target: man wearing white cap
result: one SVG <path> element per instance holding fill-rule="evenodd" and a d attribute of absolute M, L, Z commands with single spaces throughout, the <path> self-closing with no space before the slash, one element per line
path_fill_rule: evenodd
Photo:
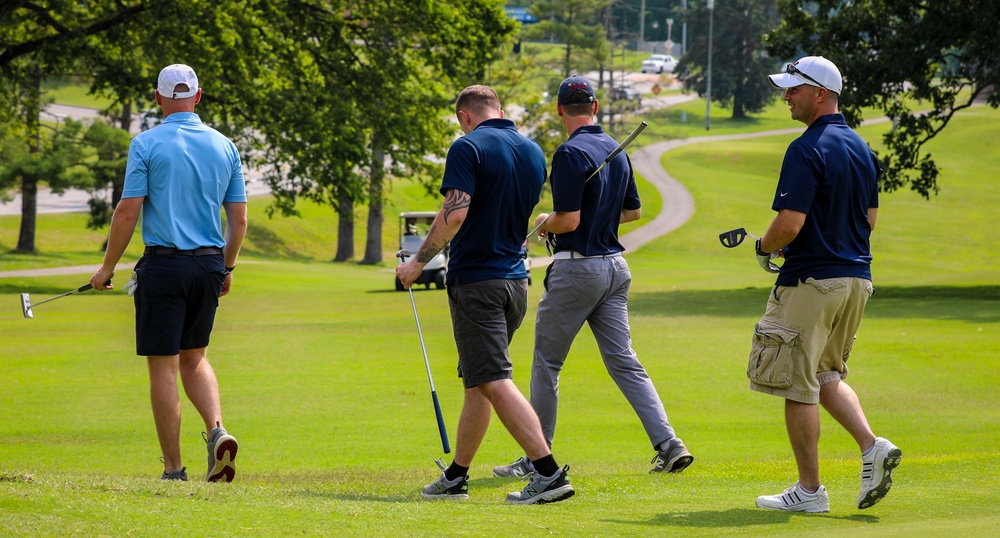
<path fill-rule="evenodd" d="M 786 149 L 772 206 L 777 215 L 756 245 L 758 263 L 767 271 L 778 274 L 763 317 L 756 325 L 747 371 L 751 389 L 784 398 L 786 426 L 798 468 L 798 482 L 779 494 L 758 497 L 756 503 L 759 508 L 808 512 L 829 512 L 828 494 L 820 482 L 818 451 L 820 424 L 819 403 L 854 437 L 862 453 L 861 490 L 856 502 L 859 509 L 867 508 L 882 500 L 892 485 L 891 471 L 899 464 L 902 452 L 888 440 L 874 435 L 855 392 L 844 381 L 848 373 L 847 362 L 868 299 L 872 295 L 870 237 L 877 218 L 879 163 L 865 142 L 847 124 L 837 105 L 844 85 L 838 68 L 824 57 L 810 56 L 788 65 L 783 73 L 768 76 L 773 86 L 782 88 L 793 118 L 806 124 L 808 129 Z M 786 260 L 780 267 L 771 261 L 778 256 Z"/>
<path fill-rule="evenodd" d="M 187 480 L 186 468 L 182 466 L 179 441 L 181 412 L 176 378 L 179 373 L 186 393 L 206 424 L 208 451 L 207 481 L 233 481 L 238 441 L 223 428 L 217 378 L 206 356 L 219 299 L 230 291 L 237 258 L 247 227 L 247 200 L 240 156 L 232 140 L 202 123 L 194 110 L 202 95 L 195 72 L 188 65 L 174 64 L 161 69 L 154 98 L 163 111 L 163 124 L 137 135 L 130 144 L 123 194 L 113 216 L 104 263 L 90 281 L 95 290 L 114 289 L 110 282 L 114 269 L 128 245 L 141 213 L 144 255 L 135 266 L 132 279 L 125 287 L 135 302 L 137 355 L 147 356 L 152 407 L 164 465 L 163 480 Z M 226 225 L 223 231 L 221 211 L 226 213 Z"/>

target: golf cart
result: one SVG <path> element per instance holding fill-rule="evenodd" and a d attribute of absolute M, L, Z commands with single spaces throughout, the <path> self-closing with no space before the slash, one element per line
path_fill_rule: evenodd
<path fill-rule="evenodd" d="M 427 236 L 430 228 L 436 216 L 437 212 L 404 212 L 399 215 L 400 223 L 400 238 L 399 247 L 416 255 Z M 423 269 L 422 273 L 413 284 L 423 284 L 429 289 L 432 282 L 437 289 L 443 289 L 445 285 L 445 279 L 448 261 L 448 246 L 436 255 Z M 397 276 L 395 282 L 396 291 L 406 291 Z"/>

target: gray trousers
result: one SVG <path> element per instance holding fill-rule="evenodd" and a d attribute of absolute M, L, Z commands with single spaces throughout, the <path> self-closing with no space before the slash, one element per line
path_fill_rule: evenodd
<path fill-rule="evenodd" d="M 674 438 L 675 434 L 653 384 L 631 346 L 627 304 L 631 275 L 627 262 L 622 256 L 603 258 L 567 259 L 554 260 L 546 275 L 546 288 L 538 307 L 535 329 L 535 345 L 530 386 L 530 401 L 540 420 L 544 434 L 551 447 L 553 441 L 557 415 L 559 380 L 560 372 L 573 342 L 584 322 L 588 323 L 595 337 L 607 370 L 638 416 L 654 448 L 664 441 Z"/>

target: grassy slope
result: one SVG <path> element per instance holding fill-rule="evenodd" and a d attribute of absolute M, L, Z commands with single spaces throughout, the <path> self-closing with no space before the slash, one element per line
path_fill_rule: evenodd
<path fill-rule="evenodd" d="M 987 231 L 996 224 L 997 194 L 989 188 L 996 158 L 985 145 L 996 136 L 996 111 L 965 112 L 934 145 L 944 171 L 942 195 L 929 202 L 904 192 L 884 196 L 875 240 L 877 287 L 852 360 L 851 379 L 877 432 L 899 444 L 906 454 L 890 499 L 863 513 L 851 505 L 857 486 L 856 446 L 824 414 L 821 447 L 824 482 L 831 493 L 832 513 L 816 517 L 755 510 L 753 497 L 785 488 L 794 474 L 778 400 L 748 392 L 743 371 L 750 328 L 760 313 L 770 277 L 757 269 L 748 249 L 724 250 L 716 240 L 717 232 L 741 225 L 755 232 L 767 225 L 776 167 L 789 137 L 681 148 L 666 155 L 667 168 L 693 191 L 698 212 L 683 228 L 629 255 L 634 274 L 632 330 L 635 345 L 667 405 L 672 422 L 697 456 L 695 465 L 680 476 L 647 476 L 650 448 L 631 410 L 607 378 L 589 334 L 579 337 L 564 371 L 557 458 L 572 465 L 571 476 L 580 493 L 569 502 L 543 507 L 506 507 L 500 500 L 522 483 L 488 478 L 490 465 L 511 460 L 520 452 L 495 420 L 472 469 L 472 500 L 462 503 L 420 503 L 416 489 L 436 476 L 430 459 L 439 455 L 423 366 L 407 297 L 391 291 L 391 268 L 319 263 L 332 255 L 333 220 L 319 207 L 305 221 L 263 221 L 241 265 L 235 293 L 224 300 L 211 354 L 221 381 L 227 424 L 241 440 L 240 477 L 230 486 L 160 483 L 143 361 L 132 356 L 131 305 L 120 294 L 85 294 L 40 307 L 30 322 L 12 307 L 20 290 L 43 296 L 78 286 L 79 277 L 0 279 L 0 295 L 11 308 L 0 313 L 4 380 L 0 408 L 0 535 L 204 535 L 206 527 L 221 535 L 513 535 L 799 536 L 841 534 L 864 536 L 995 535 L 1000 524 L 996 487 L 997 399 L 1000 316 L 996 253 Z M 446 303 L 440 291 L 416 292 L 423 331 L 452 441 L 461 403 Z M 185 401 L 182 449 L 192 477 L 202 470 L 201 423 Z M 527 392 L 533 312 L 512 344 L 517 383 Z M 532 305 L 541 297 L 538 285 L 531 287 Z M 392 251 L 395 231 L 383 243 Z"/>

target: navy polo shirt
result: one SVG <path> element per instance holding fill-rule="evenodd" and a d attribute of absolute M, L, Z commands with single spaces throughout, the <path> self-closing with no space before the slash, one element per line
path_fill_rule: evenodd
<path fill-rule="evenodd" d="M 818 118 L 787 148 L 772 206 L 772 210 L 789 209 L 807 214 L 803 228 L 785 250 L 785 261 L 775 284 L 785 286 L 794 286 L 810 277 L 817 279 L 843 277 L 871 278 L 870 226 L 867 220 L 869 208 L 878 208 L 878 179 L 881 169 L 874 155 L 864 140 L 847 125 L 842 114 L 830 114 Z"/>
<path fill-rule="evenodd" d="M 590 180 L 585 181 L 617 147 L 618 143 L 604 132 L 600 125 L 587 125 L 579 128 L 556 151 L 553 157 L 551 180 L 554 210 L 558 212 L 580 212 L 580 222 L 576 230 L 556 235 L 556 251 L 575 251 L 586 256 L 603 255 L 621 252 L 625 249 L 617 239 L 622 209 L 634 210 L 640 208 L 640 201 L 631 163 L 624 151 L 620 153 Z"/>
<path fill-rule="evenodd" d="M 546 163 L 544 153 L 535 142 L 518 133 L 512 121 L 500 118 L 483 121 L 473 131 L 455 141 L 449 148 L 441 190 L 442 195 L 449 189 L 457 189 L 472 195 L 467 217 L 456 235 L 452 240 L 446 285 L 462 284 L 491 279 L 527 279 L 521 252 L 528 224 L 546 178 Z"/>

